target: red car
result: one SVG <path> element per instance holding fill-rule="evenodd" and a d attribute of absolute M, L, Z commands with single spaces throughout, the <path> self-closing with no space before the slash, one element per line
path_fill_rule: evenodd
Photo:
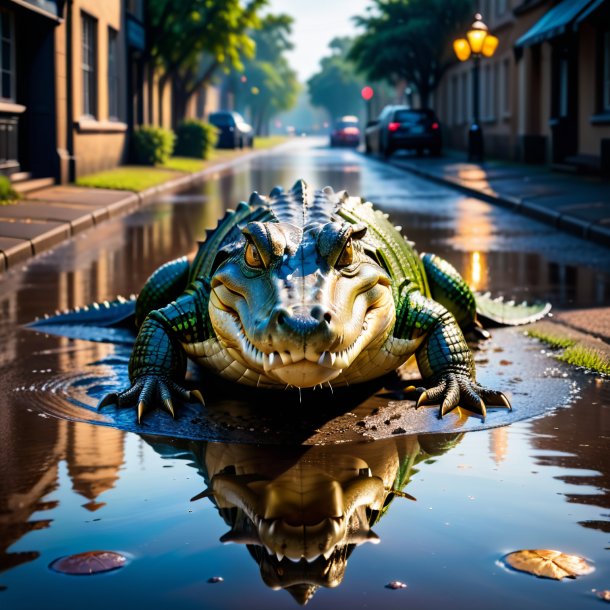
<path fill-rule="evenodd" d="M 330 147 L 345 146 L 358 147 L 360 140 L 360 131 L 357 117 L 348 115 L 338 119 L 333 130 L 330 135 Z"/>

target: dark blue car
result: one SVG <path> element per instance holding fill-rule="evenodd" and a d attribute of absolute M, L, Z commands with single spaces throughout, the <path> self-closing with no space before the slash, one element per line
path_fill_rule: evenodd
<path fill-rule="evenodd" d="M 254 139 L 253 129 L 243 118 L 239 113 L 230 111 L 220 111 L 209 114 L 208 122 L 218 128 L 219 134 L 217 148 L 237 148 L 252 147 Z"/>

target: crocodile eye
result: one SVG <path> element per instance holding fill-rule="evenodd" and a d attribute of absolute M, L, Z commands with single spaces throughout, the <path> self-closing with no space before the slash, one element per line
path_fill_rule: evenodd
<path fill-rule="evenodd" d="M 249 267 L 256 268 L 262 268 L 264 265 L 261 257 L 259 252 L 254 243 L 248 241 L 246 247 L 244 257 L 246 263 Z"/>
<path fill-rule="evenodd" d="M 345 267 L 351 265 L 353 261 L 353 252 L 352 239 L 350 238 L 346 243 L 337 260 L 335 264 L 336 267 Z"/>

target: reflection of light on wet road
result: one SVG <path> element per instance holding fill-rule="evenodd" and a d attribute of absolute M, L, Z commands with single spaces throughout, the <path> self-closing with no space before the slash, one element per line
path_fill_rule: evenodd
<path fill-rule="evenodd" d="M 476 251 L 471 254 L 470 277 L 468 283 L 473 290 L 479 290 L 481 286 L 484 259 L 480 252 Z"/>

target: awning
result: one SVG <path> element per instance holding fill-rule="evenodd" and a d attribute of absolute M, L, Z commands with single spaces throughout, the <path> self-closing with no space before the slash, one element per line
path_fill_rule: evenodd
<path fill-rule="evenodd" d="M 529 30 L 515 42 L 515 48 L 521 48 L 539 44 L 568 32 L 571 28 L 579 22 L 582 14 L 589 14 L 594 5 L 601 4 L 596 0 L 563 0 L 549 11 Z"/>
<path fill-rule="evenodd" d="M 596 10 L 606 3 L 606 0 L 595 0 L 578 16 L 576 20 L 575 25 L 577 27 L 586 19 L 592 15 Z"/>

